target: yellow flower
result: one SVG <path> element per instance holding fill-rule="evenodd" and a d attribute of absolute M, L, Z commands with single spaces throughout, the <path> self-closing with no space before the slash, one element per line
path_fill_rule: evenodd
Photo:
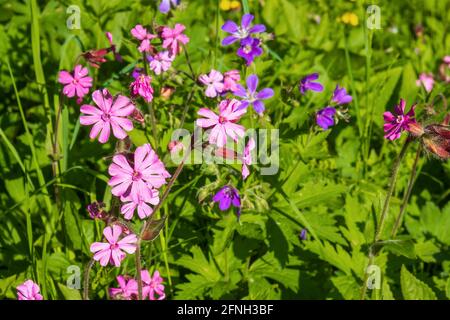
<path fill-rule="evenodd" d="M 240 2 L 235 0 L 221 0 L 219 5 L 220 9 L 224 11 L 233 10 L 239 10 L 241 6 Z"/>
<path fill-rule="evenodd" d="M 346 24 L 349 24 L 353 26 L 357 26 L 359 24 L 359 20 L 357 15 L 351 12 L 346 12 L 341 16 L 339 20 Z"/>

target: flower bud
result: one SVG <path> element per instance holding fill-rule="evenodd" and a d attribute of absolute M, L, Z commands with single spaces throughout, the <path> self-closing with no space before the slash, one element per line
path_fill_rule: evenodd
<path fill-rule="evenodd" d="M 86 208 L 89 214 L 90 218 L 95 219 L 99 219 L 103 220 L 106 217 L 107 213 L 102 209 L 106 206 L 105 205 L 103 202 L 99 202 L 95 201 L 87 206 Z"/>
<path fill-rule="evenodd" d="M 160 93 L 161 98 L 165 99 L 163 100 L 167 100 L 171 97 L 175 90 L 174 88 L 167 86 L 166 87 L 162 87 Z"/>
<path fill-rule="evenodd" d="M 424 146 L 427 150 L 435 155 L 442 160 L 446 160 L 450 158 L 450 127 L 446 125 L 433 124 L 425 127 L 425 133 L 422 140 Z"/>
<path fill-rule="evenodd" d="M 420 124 L 416 122 L 413 122 L 408 124 L 408 130 L 413 136 L 417 137 L 421 137 L 424 133 L 425 132 L 424 129 L 421 124 Z"/>

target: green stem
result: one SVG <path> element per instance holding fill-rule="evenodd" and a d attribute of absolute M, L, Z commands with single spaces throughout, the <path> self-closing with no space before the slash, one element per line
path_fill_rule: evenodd
<path fill-rule="evenodd" d="M 384 228 L 385 222 L 388 212 L 390 201 L 394 192 L 399 169 L 401 162 L 406 154 L 407 149 L 411 141 L 412 140 L 408 137 L 403 146 L 393 166 L 391 176 L 387 193 L 384 203 L 382 211 L 375 235 L 374 240 L 370 247 L 369 252 L 369 259 L 368 266 L 373 265 L 375 261 L 376 255 L 373 251 L 374 246 L 380 239 Z M 366 295 L 367 287 L 367 283 L 368 275 L 364 269 L 364 278 L 363 285 L 361 291 L 361 299 L 364 300 Z"/>
<path fill-rule="evenodd" d="M 420 157 L 422 149 L 422 145 L 420 143 L 419 145 L 416 154 L 411 173 L 408 183 L 407 190 L 404 196 L 402 204 L 400 210 L 399 214 L 397 217 L 394 227 L 392 231 L 391 238 L 393 239 L 395 238 L 399 228 L 403 219 L 404 213 L 406 209 L 407 205 L 409 201 L 414 184 L 417 171 L 417 167 Z"/>
<path fill-rule="evenodd" d="M 95 260 L 92 258 L 88 263 L 86 267 L 86 269 L 84 273 L 83 286 L 83 300 L 89 300 L 89 288 L 90 276 L 90 272 L 94 263 L 95 263 Z"/>

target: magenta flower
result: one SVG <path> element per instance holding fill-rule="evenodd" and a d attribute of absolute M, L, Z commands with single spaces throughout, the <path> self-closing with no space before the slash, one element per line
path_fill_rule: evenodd
<path fill-rule="evenodd" d="M 302 95 L 303 95 L 309 90 L 317 92 L 322 92 L 324 88 L 321 84 L 317 82 L 313 82 L 313 80 L 317 80 L 319 76 L 318 73 L 313 73 L 308 75 L 301 79 L 299 86 L 299 90 Z"/>
<path fill-rule="evenodd" d="M 169 12 L 171 8 L 171 3 L 174 8 L 175 8 L 180 5 L 181 0 L 162 0 L 159 6 L 159 10 L 160 12 L 165 14 Z"/>
<path fill-rule="evenodd" d="M 151 47 L 150 41 L 155 38 L 157 37 L 157 36 L 148 32 L 147 29 L 142 26 L 143 25 L 137 24 L 132 30 L 131 28 L 131 33 L 133 37 L 141 41 L 140 45 L 137 49 L 141 52 L 146 52 L 150 51 Z"/>
<path fill-rule="evenodd" d="M 206 96 L 212 98 L 216 97 L 218 94 L 222 93 L 224 89 L 223 76 L 220 72 L 213 69 L 213 70 L 210 71 L 209 75 L 204 74 L 199 76 L 199 80 L 202 84 L 207 86 L 205 93 Z"/>
<path fill-rule="evenodd" d="M 196 124 L 203 128 L 208 128 L 213 127 L 209 135 L 209 144 L 215 144 L 219 147 L 223 147 L 227 142 L 227 136 L 228 136 L 237 142 L 238 137 L 243 137 L 245 133 L 245 128 L 242 126 L 235 123 L 239 120 L 242 115 L 246 112 L 246 108 L 239 108 L 240 104 L 238 100 L 233 99 L 231 100 L 225 100 L 219 103 L 219 115 L 217 115 L 212 111 L 206 108 L 201 108 L 198 112 L 199 115 L 206 118 L 197 119 Z"/>
<path fill-rule="evenodd" d="M 127 198 L 130 195 L 133 202 L 139 203 L 143 200 L 147 202 L 155 198 L 152 191 L 153 188 L 159 188 L 166 183 L 166 178 L 171 176 L 166 170 L 164 165 L 150 145 L 151 144 L 145 144 L 135 149 L 132 167 L 124 154 L 118 154 L 113 157 L 113 162 L 109 168 L 109 173 L 112 177 L 108 183 L 112 188 L 112 192 L 115 196 Z"/>
<path fill-rule="evenodd" d="M 429 73 L 422 73 L 419 75 L 419 79 L 416 81 L 416 85 L 419 86 L 423 85 L 424 88 L 427 93 L 431 92 L 434 86 L 435 79 L 434 81 L 434 79 L 433 74 Z"/>
<path fill-rule="evenodd" d="M 273 89 L 269 88 L 265 88 L 258 92 L 256 91 L 258 84 L 259 80 L 257 75 L 253 74 L 248 77 L 247 78 L 246 82 L 247 86 L 247 91 L 243 86 L 239 84 L 237 86 L 237 90 L 233 92 L 233 94 L 243 99 L 239 108 L 242 109 L 246 109 L 250 105 L 252 105 L 255 111 L 260 114 L 266 109 L 262 100 L 268 99 L 273 97 L 274 93 Z"/>
<path fill-rule="evenodd" d="M 409 131 L 409 125 L 417 122 L 414 120 L 415 112 L 415 105 L 412 106 L 409 112 L 405 114 L 405 108 L 406 104 L 405 100 L 401 99 L 399 105 L 394 106 L 394 114 L 388 111 L 383 113 L 384 121 L 385 121 L 384 128 L 385 136 L 383 137 L 392 141 L 400 138 L 401 134 L 405 130 Z"/>
<path fill-rule="evenodd" d="M 89 93 L 89 90 L 92 86 L 92 78 L 88 76 L 88 69 L 82 65 L 78 65 L 74 67 L 73 75 L 68 72 L 63 70 L 59 72 L 58 82 L 64 85 L 63 94 L 70 98 L 74 97 L 75 95 L 79 98 L 76 102 L 81 103 L 81 99 L 87 94 Z"/>
<path fill-rule="evenodd" d="M 223 39 L 222 44 L 224 46 L 230 45 L 238 40 L 244 39 L 250 36 L 251 34 L 264 32 L 267 28 L 261 24 L 253 25 L 255 26 L 251 27 L 251 23 L 255 17 L 250 14 L 244 14 L 241 21 L 241 26 L 239 26 L 234 22 L 229 20 L 225 22 L 221 29 L 226 32 L 232 34 Z"/>
<path fill-rule="evenodd" d="M 118 225 L 114 225 L 111 227 L 109 226 L 104 228 L 103 234 L 107 241 L 107 243 L 99 242 L 95 242 L 90 246 L 90 250 L 94 255 L 94 260 L 99 261 L 101 266 L 105 266 L 109 263 L 118 267 L 120 266 L 121 262 L 125 257 L 127 253 L 132 254 L 136 251 L 136 246 L 137 238 L 135 234 L 131 234 L 126 236 L 119 240 L 119 238 L 123 232 L 123 228 Z"/>
<path fill-rule="evenodd" d="M 110 288 L 109 291 L 110 296 L 115 299 L 122 300 L 137 300 L 138 294 L 138 284 L 136 280 L 131 278 L 125 277 L 121 275 L 120 275 L 118 276 L 117 277 L 117 281 L 119 285 L 119 288 Z"/>
<path fill-rule="evenodd" d="M 240 74 L 238 70 L 231 70 L 229 71 L 224 73 L 223 83 L 224 85 L 223 91 L 228 91 L 233 92 L 237 90 L 237 84 L 240 80 Z"/>
<path fill-rule="evenodd" d="M 241 169 L 242 176 L 244 180 L 248 177 L 249 173 L 249 171 L 248 166 L 252 164 L 252 156 L 251 151 L 255 149 L 255 142 L 253 138 L 250 138 L 248 144 L 245 146 L 243 155 L 242 156 L 242 171 Z"/>
<path fill-rule="evenodd" d="M 347 93 L 346 89 L 343 87 L 339 87 L 339 85 L 337 85 L 334 91 L 332 99 L 332 102 L 336 103 L 337 105 L 341 105 L 350 103 L 352 101 L 352 97 L 349 95 Z"/>
<path fill-rule="evenodd" d="M 117 60 L 119 62 L 123 62 L 123 58 L 122 57 L 116 50 L 116 46 L 113 42 L 113 37 L 111 33 L 109 32 L 105 32 L 106 36 L 110 45 L 109 51 L 110 49 L 113 53 L 116 61 Z"/>
<path fill-rule="evenodd" d="M 247 66 L 248 66 L 253 62 L 255 57 L 262 55 L 263 51 L 261 47 L 260 48 L 261 42 L 260 40 L 255 38 L 248 37 L 240 41 L 240 47 L 237 51 L 237 55 L 245 59 L 246 61 Z"/>
<path fill-rule="evenodd" d="M 336 113 L 336 109 L 333 107 L 328 106 L 320 110 L 316 113 L 316 124 L 325 130 L 328 130 L 329 127 L 334 126 L 334 117 Z"/>
<path fill-rule="evenodd" d="M 138 215 L 140 219 L 144 219 L 149 216 L 153 213 L 153 209 L 148 205 L 148 203 L 155 206 L 159 203 L 159 194 L 158 190 L 154 189 L 149 189 L 148 192 L 144 192 L 138 194 L 138 201 L 133 201 L 132 195 L 122 196 L 121 201 L 125 203 L 121 208 L 121 212 L 124 216 L 125 219 L 130 220 L 133 216 L 136 209 L 137 209 Z"/>
<path fill-rule="evenodd" d="M 189 38 L 182 32 L 185 30 L 185 26 L 181 24 L 176 24 L 173 30 L 168 27 L 164 27 L 162 33 L 163 45 L 162 43 L 163 48 L 168 48 L 171 55 L 175 55 L 182 51 L 181 50 L 180 43 L 185 44 L 189 43 Z"/>
<path fill-rule="evenodd" d="M 160 276 L 159 271 L 155 271 L 152 278 L 147 270 L 142 270 L 141 273 L 141 278 L 143 282 L 144 286 L 143 287 L 143 296 L 148 296 L 150 301 L 151 300 L 162 300 L 165 298 L 164 285 L 162 285 L 163 280 L 164 279 Z M 159 295 L 156 299 L 155 294 Z"/>
<path fill-rule="evenodd" d="M 90 138 L 95 139 L 99 135 L 98 141 L 101 143 L 106 143 L 109 139 L 111 127 L 114 135 L 117 139 L 124 139 L 127 135 L 126 131 L 131 131 L 133 128 L 132 120 L 125 118 L 134 112 L 135 107 L 129 98 L 119 95 L 117 97 L 113 98 L 107 89 L 102 90 L 96 90 L 92 95 L 93 100 L 98 107 L 98 108 L 91 105 L 82 105 L 80 111 L 83 113 L 80 117 L 80 123 L 83 125 L 90 125 L 94 124 L 90 133 Z"/>
<path fill-rule="evenodd" d="M 140 74 L 130 85 L 131 95 L 134 97 L 140 96 L 147 102 L 151 102 L 153 99 L 153 95 L 154 91 L 151 85 L 152 78 L 149 76 L 145 74 Z"/>
<path fill-rule="evenodd" d="M 219 204 L 219 208 L 221 211 L 225 211 L 229 209 L 232 204 L 236 208 L 240 209 L 241 205 L 240 197 L 238 191 L 234 188 L 231 186 L 227 185 L 222 188 L 214 195 L 213 200 L 214 202 L 218 202 Z"/>
<path fill-rule="evenodd" d="M 18 300 L 43 300 L 43 296 L 40 293 L 40 289 L 38 285 L 31 280 L 27 280 L 22 284 L 17 287 L 17 292 Z"/>
<path fill-rule="evenodd" d="M 163 72 L 167 71 L 171 66 L 172 63 L 174 59 L 174 58 L 173 54 L 172 57 L 168 51 L 158 52 L 155 56 L 147 56 L 147 59 L 149 62 L 150 69 L 157 75 L 159 75 Z"/>

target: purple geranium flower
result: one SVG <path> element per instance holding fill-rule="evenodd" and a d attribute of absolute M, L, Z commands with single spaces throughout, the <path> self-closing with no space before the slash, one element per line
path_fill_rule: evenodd
<path fill-rule="evenodd" d="M 346 89 L 342 87 L 340 89 L 339 85 L 337 85 L 334 91 L 332 99 L 332 102 L 335 102 L 337 105 L 341 105 L 350 103 L 352 100 L 352 96 L 348 95 Z"/>
<path fill-rule="evenodd" d="M 241 26 L 239 26 L 234 22 L 229 20 L 225 22 L 223 26 L 222 25 L 222 30 L 231 34 L 231 36 L 228 36 L 222 40 L 222 45 L 226 46 L 232 44 L 238 40 L 247 38 L 251 34 L 264 32 L 267 28 L 261 24 L 254 25 L 253 27 L 249 26 L 254 18 L 254 16 L 250 14 L 244 14 L 241 21 Z"/>
<path fill-rule="evenodd" d="M 414 120 L 415 113 L 414 109 L 415 105 L 412 106 L 409 112 L 405 114 L 405 107 L 406 105 L 405 100 L 401 99 L 399 105 L 394 106 L 394 114 L 388 111 L 383 114 L 384 119 L 385 123 L 384 126 L 385 138 L 391 140 L 391 141 L 400 138 L 401 134 L 405 130 L 409 130 L 409 125 L 417 122 Z"/>
<path fill-rule="evenodd" d="M 258 39 L 249 37 L 244 39 L 240 42 L 241 46 L 237 51 L 237 55 L 245 59 L 246 61 L 247 66 L 250 65 L 253 61 L 255 57 L 262 55 L 263 51 L 261 47 L 260 48 L 261 41 Z"/>
<path fill-rule="evenodd" d="M 273 97 L 274 91 L 270 88 L 265 88 L 258 92 L 256 92 L 259 80 L 257 76 L 253 74 L 246 78 L 246 82 L 248 89 L 246 90 L 242 85 L 238 84 L 237 89 L 233 94 L 237 96 L 243 98 L 239 109 L 247 108 L 251 104 L 256 112 L 260 114 L 265 110 L 264 103 L 261 101 Z"/>
<path fill-rule="evenodd" d="M 307 229 L 302 229 L 299 236 L 301 240 L 307 240 Z"/>
<path fill-rule="evenodd" d="M 316 113 L 316 124 L 325 130 L 334 125 L 334 116 L 336 113 L 336 109 L 333 107 L 328 106 L 320 110 Z"/>
<path fill-rule="evenodd" d="M 219 208 L 221 211 L 225 211 L 229 209 L 232 204 L 236 208 L 240 209 L 241 204 L 240 199 L 240 197 L 237 190 L 231 186 L 227 185 L 222 188 L 214 195 L 213 200 L 214 202 L 218 202 L 219 204 Z"/>
<path fill-rule="evenodd" d="M 299 89 L 301 94 L 304 95 L 307 91 L 312 90 L 310 91 L 320 92 L 324 90 L 323 85 L 317 82 L 313 82 L 313 80 L 317 80 L 319 76 L 318 73 L 313 73 L 306 76 L 300 80 Z"/>
<path fill-rule="evenodd" d="M 169 12 L 171 8 L 171 3 L 173 7 L 177 7 L 180 3 L 181 0 L 162 0 L 159 7 L 159 11 L 165 14 Z"/>

